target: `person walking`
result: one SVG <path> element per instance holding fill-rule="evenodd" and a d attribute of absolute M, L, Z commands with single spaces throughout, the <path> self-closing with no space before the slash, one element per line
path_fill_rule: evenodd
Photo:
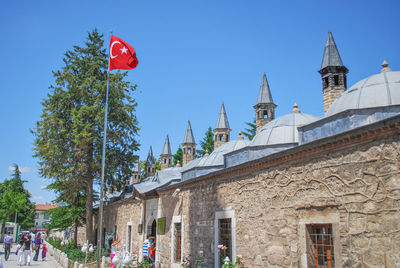
<path fill-rule="evenodd" d="M 18 238 L 17 253 L 17 263 L 19 267 L 20 265 L 21 267 L 23 258 L 24 244 L 24 235 L 22 234 L 20 234 Z"/>
<path fill-rule="evenodd" d="M 150 263 L 151 263 L 153 268 L 155 268 L 155 260 L 156 248 L 156 244 L 153 240 L 151 243 L 151 246 L 149 250 L 150 259 Z"/>
<path fill-rule="evenodd" d="M 42 248 L 42 261 L 45 261 L 46 260 L 46 256 L 47 250 L 46 245 L 47 244 L 43 243 Z"/>
<path fill-rule="evenodd" d="M 41 243 L 42 245 L 42 241 L 40 232 L 39 232 L 36 237 L 34 242 L 34 246 L 35 254 L 33 258 L 34 261 L 38 261 L 39 254 Z"/>
<path fill-rule="evenodd" d="M 24 246 L 23 244 L 24 249 L 23 252 L 25 264 L 29 266 L 31 261 L 31 256 L 32 246 L 31 235 L 28 235 L 26 239 L 24 241 Z"/>
<path fill-rule="evenodd" d="M 151 240 L 150 242 L 151 237 L 152 236 L 148 235 L 146 240 L 143 243 L 143 258 L 147 260 L 148 262 L 150 261 L 149 258 L 149 249 L 151 245 Z"/>
<path fill-rule="evenodd" d="M 8 232 L 6 236 L 4 238 L 4 244 L 5 256 L 5 260 L 7 261 L 9 257 L 12 244 L 13 240 L 13 238 L 9 235 L 12 233 Z"/>

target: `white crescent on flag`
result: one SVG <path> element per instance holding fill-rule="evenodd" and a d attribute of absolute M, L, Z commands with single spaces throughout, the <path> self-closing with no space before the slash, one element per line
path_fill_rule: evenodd
<path fill-rule="evenodd" d="M 112 53 L 113 45 L 117 43 L 121 44 L 122 45 L 119 41 L 115 41 L 111 44 L 109 53 L 111 58 L 113 59 L 119 55 L 113 56 Z"/>

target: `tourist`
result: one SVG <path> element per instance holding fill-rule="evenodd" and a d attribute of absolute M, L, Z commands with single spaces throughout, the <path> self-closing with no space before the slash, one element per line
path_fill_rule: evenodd
<path fill-rule="evenodd" d="M 46 259 L 47 248 L 45 243 L 43 243 L 42 250 L 42 261 L 45 261 Z"/>
<path fill-rule="evenodd" d="M 24 257 L 25 265 L 30 265 L 31 259 L 32 243 L 31 239 L 31 235 L 28 235 L 26 239 L 25 238 L 24 243 L 23 247 L 24 247 L 23 253 Z"/>
<path fill-rule="evenodd" d="M 151 244 L 151 246 L 149 250 L 150 259 L 150 263 L 151 263 L 153 268 L 155 268 L 155 257 L 156 249 L 156 245 L 154 241 L 152 241 Z"/>
<path fill-rule="evenodd" d="M 111 268 L 115 267 L 115 263 L 114 265 L 112 261 L 113 259 L 117 253 L 118 248 L 117 246 L 120 242 L 120 240 L 118 234 L 116 234 L 116 240 L 113 239 L 113 241 L 111 245 L 111 252 L 110 256 L 111 262 L 110 266 Z"/>
<path fill-rule="evenodd" d="M 17 257 L 17 263 L 19 267 L 20 265 L 21 267 L 23 258 L 24 244 L 24 234 L 20 234 L 18 238 L 17 253 L 16 251 Z"/>
<path fill-rule="evenodd" d="M 151 246 L 151 242 L 150 241 L 151 237 L 152 236 L 148 235 L 146 240 L 144 241 L 143 246 L 143 258 L 149 261 L 149 247 Z"/>
<path fill-rule="evenodd" d="M 34 241 L 34 246 L 35 254 L 33 258 L 34 261 L 38 261 L 39 254 L 41 243 L 42 245 L 41 234 L 40 232 L 39 232 L 36 237 Z"/>
<path fill-rule="evenodd" d="M 7 261 L 9 257 L 12 244 L 13 240 L 13 238 L 9 235 L 12 233 L 8 232 L 6 236 L 4 238 L 4 244 L 5 256 L 5 260 Z"/>

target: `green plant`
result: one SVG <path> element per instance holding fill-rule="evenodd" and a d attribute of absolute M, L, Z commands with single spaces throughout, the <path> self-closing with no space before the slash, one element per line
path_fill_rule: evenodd
<path fill-rule="evenodd" d="M 73 239 L 69 240 L 69 243 L 64 245 L 61 244 L 62 240 L 60 238 L 54 237 L 47 240 L 53 247 L 58 249 L 62 251 L 66 254 L 67 254 L 68 258 L 73 261 L 77 261 L 81 263 L 84 263 L 86 258 L 86 253 L 82 252 L 80 247 L 75 247 L 73 241 Z M 97 250 L 96 250 L 92 253 L 88 252 L 87 255 L 87 262 L 91 262 L 96 260 L 97 258 Z M 101 255 L 105 256 L 107 255 L 106 251 L 103 251 Z"/>
<path fill-rule="evenodd" d="M 237 262 L 233 263 L 230 261 L 225 261 L 223 265 L 222 264 L 222 268 L 245 268 L 244 264 L 243 264 L 241 255 L 238 255 L 237 259 L 236 257 L 236 261 Z"/>
<path fill-rule="evenodd" d="M 204 260 L 204 256 L 202 252 L 200 252 L 200 254 L 199 259 L 196 260 L 193 267 L 196 268 L 202 268 L 205 263 Z M 185 257 L 182 262 L 181 265 L 182 267 L 187 268 L 192 268 L 189 258 Z"/>
<path fill-rule="evenodd" d="M 138 263 L 138 267 L 141 268 L 150 268 L 152 267 L 152 263 L 150 263 L 150 261 L 146 258 L 145 257 L 141 263 Z"/>
<path fill-rule="evenodd" d="M 235 263 L 232 262 L 226 254 L 227 249 L 229 249 L 226 246 L 222 245 L 218 245 L 218 249 L 221 261 L 222 267 L 223 268 L 243 268 L 245 267 L 243 263 L 242 256 L 240 255 L 237 256 L 236 259 Z"/>

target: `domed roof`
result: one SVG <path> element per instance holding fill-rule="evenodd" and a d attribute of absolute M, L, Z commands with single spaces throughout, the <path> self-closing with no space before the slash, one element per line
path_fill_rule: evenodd
<path fill-rule="evenodd" d="M 309 124 L 320 119 L 320 118 L 308 114 L 300 113 L 296 104 L 293 113 L 284 115 L 273 120 L 261 128 L 260 132 L 256 134 L 251 143 L 251 146 L 273 145 L 278 144 L 298 143 L 298 132 L 297 127 Z"/>
<path fill-rule="evenodd" d="M 384 71 L 380 73 L 373 75 L 358 82 L 345 92 L 331 105 L 326 114 L 326 117 L 351 109 L 358 109 L 396 105 L 400 104 L 400 71 Z"/>
<path fill-rule="evenodd" d="M 193 160 L 183 167 L 182 172 L 184 172 L 195 167 L 202 167 L 215 166 L 224 165 L 224 158 L 223 156 L 227 153 L 237 150 L 249 145 L 249 141 L 242 139 L 238 139 L 240 140 L 232 140 L 222 145 L 212 152 L 210 155 L 201 157 Z"/>

